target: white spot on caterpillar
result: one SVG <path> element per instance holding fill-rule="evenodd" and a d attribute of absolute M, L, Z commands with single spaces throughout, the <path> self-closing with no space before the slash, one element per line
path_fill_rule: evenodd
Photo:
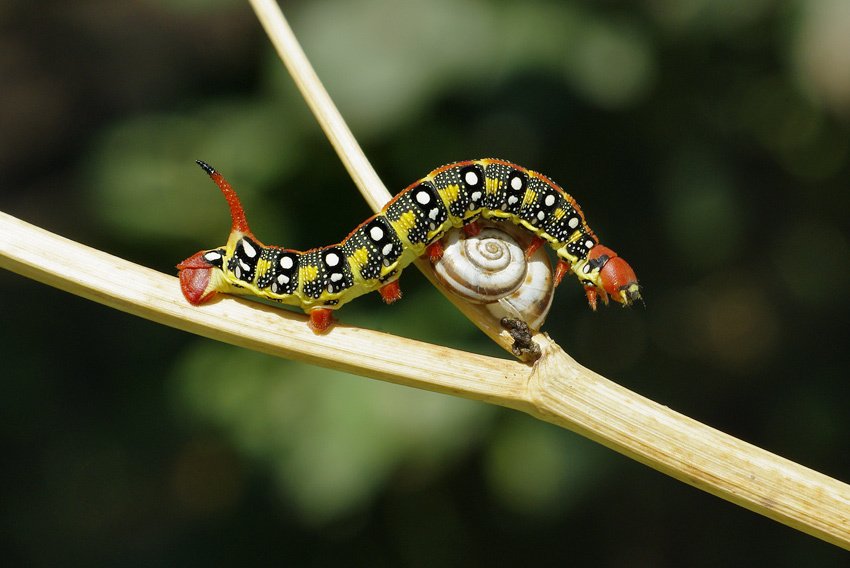
<path fill-rule="evenodd" d="M 292 268 L 294 264 L 292 258 L 288 256 L 284 256 L 279 260 L 280 265 L 284 270 L 288 270 Z"/>
<path fill-rule="evenodd" d="M 568 226 L 572 229 L 574 229 L 578 227 L 579 223 L 579 218 L 574 216 L 570 218 L 568 222 Z"/>
<path fill-rule="evenodd" d="M 472 201 L 477 201 L 480 199 L 481 199 L 482 194 L 480 191 L 476 191 L 472 193 L 470 197 L 471 197 Z"/>
<path fill-rule="evenodd" d="M 429 211 L 428 216 L 430 219 L 434 220 L 438 217 L 440 212 L 439 208 L 435 207 Z"/>
<path fill-rule="evenodd" d="M 384 231 L 378 226 L 373 226 L 370 230 L 370 238 L 374 241 L 380 241 L 384 236 Z"/>
<path fill-rule="evenodd" d="M 389 243 L 383 247 L 382 250 L 382 254 L 385 256 L 389 255 L 393 250 L 393 244 Z"/>
<path fill-rule="evenodd" d="M 508 205 L 512 205 L 516 204 L 519 200 L 519 198 L 515 196 L 510 196 L 508 199 Z"/>
<path fill-rule="evenodd" d="M 333 267 L 338 265 L 340 260 L 338 255 L 332 252 L 325 255 L 325 262 L 329 267 Z"/>
<path fill-rule="evenodd" d="M 277 278 L 278 283 L 282 285 L 286 284 L 291 280 L 288 276 L 284 274 L 280 274 Z"/>
<path fill-rule="evenodd" d="M 241 280 L 242 276 L 242 274 L 241 270 L 239 266 L 237 266 L 234 271 L 236 278 Z"/>
<path fill-rule="evenodd" d="M 279 293 L 279 288 L 277 283 L 273 283 L 271 287 L 272 292 L 276 294 Z"/>
<path fill-rule="evenodd" d="M 466 172 L 464 179 L 467 185 L 473 186 L 479 183 L 479 177 L 475 171 L 469 171 Z"/>
<path fill-rule="evenodd" d="M 583 273 L 585 273 L 585 274 L 589 273 L 591 268 L 589 264 L 586 264 L 583 268 Z"/>
<path fill-rule="evenodd" d="M 244 272 L 250 272 L 251 267 L 241 259 L 238 259 L 239 266 L 241 267 Z"/>
<path fill-rule="evenodd" d="M 593 247 L 595 243 L 590 239 L 587 239 L 584 244 L 587 249 L 589 249 Z"/>
<path fill-rule="evenodd" d="M 415 198 L 418 203 L 422 205 L 426 205 L 430 202 L 431 198 L 427 191 L 422 190 L 422 191 L 417 192 Z"/>
<path fill-rule="evenodd" d="M 214 262 L 221 259 L 223 257 L 222 256 L 219 252 L 215 251 L 209 251 L 211 252 L 207 252 L 204 256 L 205 260 L 209 261 L 210 262 Z"/>
<path fill-rule="evenodd" d="M 541 221 L 545 219 L 546 215 L 544 211 L 539 211 L 537 214 L 537 219 Z"/>
<path fill-rule="evenodd" d="M 522 189 L 523 183 L 522 178 L 518 175 L 513 176 L 510 181 L 511 188 L 518 191 L 518 190 Z"/>
<path fill-rule="evenodd" d="M 332 293 L 334 292 L 334 288 L 333 284 L 328 284 L 327 289 L 328 293 Z"/>
<path fill-rule="evenodd" d="M 338 272 L 331 274 L 330 279 L 333 282 L 337 282 L 343 279 L 343 274 Z"/>
<path fill-rule="evenodd" d="M 544 202 L 547 207 L 551 207 L 555 203 L 556 199 L 555 195 L 551 194 L 547 195 L 544 201 Z"/>
<path fill-rule="evenodd" d="M 243 250 L 249 258 L 254 258 L 257 254 L 256 250 L 247 240 L 243 239 L 241 242 Z"/>

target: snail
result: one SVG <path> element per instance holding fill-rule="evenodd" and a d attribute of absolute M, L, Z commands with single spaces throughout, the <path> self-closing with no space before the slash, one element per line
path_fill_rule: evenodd
<path fill-rule="evenodd" d="M 526 252 L 534 236 L 512 224 L 478 221 L 482 231 L 472 237 L 460 230 L 450 231 L 443 239 L 443 256 L 433 264 L 437 278 L 453 293 L 471 302 L 485 305 L 486 309 L 498 319 L 507 318 L 524 322 L 533 330 L 539 330 L 544 322 L 552 303 L 555 285 L 550 260 L 544 249 L 538 247 L 527 260 Z"/>

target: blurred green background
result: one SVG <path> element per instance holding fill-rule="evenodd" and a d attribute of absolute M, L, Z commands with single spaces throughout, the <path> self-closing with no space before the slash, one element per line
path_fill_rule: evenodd
<path fill-rule="evenodd" d="M 589 311 L 574 280 L 561 287 L 546 330 L 583 364 L 664 405 L 839 479 L 850 481 L 849 296 L 850 276 L 850 4 L 841 0 L 686 1 L 304 0 L 283 3 L 295 32 L 383 180 L 396 191 L 446 161 L 489 156 L 504 157 L 552 176 L 578 199 L 601 239 L 632 262 L 643 284 L 647 309 Z M 0 553 L 7 565 L 76 566 L 237 565 L 502 566 L 523 564 L 601 566 L 847 566 L 847 553 L 665 477 L 566 431 L 496 407 L 407 389 L 247 352 L 134 318 L 3 271 L 0 275 L 0 452 Z M 239 0 L 5 1 L 0 4 L 0 209 L 73 239 L 167 273 L 188 254 L 224 242 L 229 224 L 225 202 L 192 160 L 204 159 L 218 167 L 240 191 L 256 234 L 267 242 L 303 249 L 337 241 L 369 214 L 245 3 Z M 480 352 L 498 352 L 412 269 L 403 276 L 404 301 L 390 308 L 367 296 L 340 312 L 346 322 Z"/>

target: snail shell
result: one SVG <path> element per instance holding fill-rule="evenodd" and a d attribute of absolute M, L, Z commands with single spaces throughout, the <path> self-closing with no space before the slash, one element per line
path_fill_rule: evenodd
<path fill-rule="evenodd" d="M 535 330 L 540 329 L 551 306 L 554 293 L 554 283 L 551 264 L 548 256 L 541 246 L 528 261 L 525 257 L 525 250 L 531 242 L 531 237 L 511 224 L 498 224 L 478 221 L 483 228 L 477 236 L 469 237 L 461 230 L 450 231 L 443 240 L 444 253 L 442 259 L 433 265 L 438 279 L 453 292 L 471 302 L 482 304 L 497 318 L 507 317 L 522 320 Z"/>

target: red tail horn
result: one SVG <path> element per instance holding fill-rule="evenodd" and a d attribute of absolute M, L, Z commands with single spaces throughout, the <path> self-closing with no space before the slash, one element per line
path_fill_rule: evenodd
<path fill-rule="evenodd" d="M 232 232 L 250 233 L 250 231 L 242 205 L 236 193 L 231 186 L 220 173 L 219 173 L 210 165 L 200 160 L 195 161 L 210 177 L 223 193 L 228 203 L 230 209 L 232 221 Z"/>

